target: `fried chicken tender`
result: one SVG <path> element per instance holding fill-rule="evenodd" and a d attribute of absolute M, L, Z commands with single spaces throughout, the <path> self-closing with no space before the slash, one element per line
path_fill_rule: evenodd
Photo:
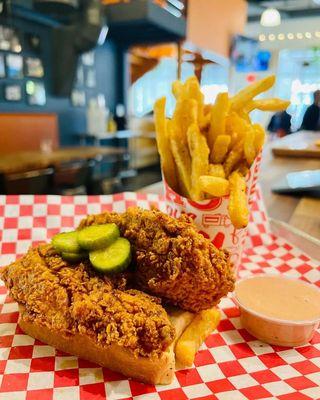
<path fill-rule="evenodd" d="M 130 208 L 122 214 L 108 212 L 89 216 L 80 223 L 79 229 L 92 224 L 101 224 L 113 222 L 119 226 L 122 235 L 130 241 L 133 247 L 133 253 L 136 270 L 134 274 L 136 285 L 142 290 L 157 296 L 188 311 L 195 312 L 212 307 L 218 303 L 223 296 L 234 289 L 234 277 L 228 253 L 222 250 L 218 250 L 211 242 L 198 233 L 191 220 L 184 216 L 179 219 L 175 219 L 157 210 L 143 210 L 139 208 Z"/>
<path fill-rule="evenodd" d="M 175 331 L 159 299 L 134 289 L 127 289 L 128 278 L 126 274 L 118 274 L 114 277 L 98 276 L 86 262 L 75 265 L 70 265 L 61 258 L 50 245 L 42 245 L 32 249 L 21 259 L 4 268 L 1 272 L 1 276 L 15 301 L 25 306 L 28 318 L 45 326 L 59 331 L 63 334 L 86 334 L 92 337 L 102 345 L 107 346 L 114 343 L 132 350 L 136 356 L 157 357 L 174 341 Z"/>

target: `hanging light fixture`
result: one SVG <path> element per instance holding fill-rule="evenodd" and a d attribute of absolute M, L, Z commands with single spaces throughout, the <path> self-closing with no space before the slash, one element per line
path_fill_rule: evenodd
<path fill-rule="evenodd" d="M 281 23 L 281 17 L 280 13 L 277 9 L 273 8 L 266 8 L 261 15 L 260 24 L 263 26 L 268 27 L 272 27 L 279 26 Z"/>

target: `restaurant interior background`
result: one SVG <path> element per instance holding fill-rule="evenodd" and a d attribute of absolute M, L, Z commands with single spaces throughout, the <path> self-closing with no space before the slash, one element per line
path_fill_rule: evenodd
<path fill-rule="evenodd" d="M 168 96 L 167 110 L 168 116 L 173 111 L 174 101 L 171 91 L 171 83 L 179 77 L 183 80 L 194 74 L 199 78 L 206 102 L 213 102 L 217 93 L 228 90 L 233 93 L 246 85 L 272 73 L 276 73 L 277 81 L 272 97 L 290 98 L 291 131 L 299 130 L 305 110 L 313 101 L 313 92 L 320 87 L 320 0 L 257 1 L 231 0 L 223 2 L 219 0 L 81 0 L 9 0 L 0 2 L 0 188 L 3 194 L 26 193 L 90 194 L 111 193 L 127 190 L 136 190 L 161 180 L 152 113 L 153 102 L 162 95 Z M 252 118 L 267 128 L 272 113 L 259 113 Z M 284 134 L 280 128 L 268 136 L 270 141 Z"/>

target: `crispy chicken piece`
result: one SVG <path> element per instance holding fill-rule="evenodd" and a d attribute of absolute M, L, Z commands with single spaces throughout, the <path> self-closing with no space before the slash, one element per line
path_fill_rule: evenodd
<path fill-rule="evenodd" d="M 15 301 L 25 306 L 27 314 L 31 320 L 53 329 L 60 330 L 62 334 L 86 334 L 97 340 L 101 345 L 106 346 L 114 343 L 132 350 L 136 356 L 156 357 L 172 343 L 175 335 L 175 331 L 159 299 L 134 289 L 127 289 L 127 274 L 118 274 L 113 278 L 101 277 L 94 273 L 89 264 L 83 263 L 76 265 L 70 265 L 61 258 L 50 245 L 42 245 L 37 248 L 30 249 L 28 253 L 21 259 L 4 268 L 1 272 L 1 276 Z"/>
<path fill-rule="evenodd" d="M 212 307 L 218 303 L 223 296 L 234 289 L 234 281 L 233 268 L 230 262 L 228 253 L 222 250 L 218 250 L 211 242 L 198 233 L 191 220 L 184 216 L 179 219 L 175 219 L 157 210 L 143 210 L 139 208 L 130 208 L 122 214 L 108 212 L 89 216 L 81 222 L 79 228 L 94 224 L 101 224 L 113 222 L 119 226 L 122 235 L 128 239 L 133 246 L 134 261 L 136 265 L 135 278 L 135 284 L 141 289 L 163 299 L 188 311 L 195 312 Z"/>

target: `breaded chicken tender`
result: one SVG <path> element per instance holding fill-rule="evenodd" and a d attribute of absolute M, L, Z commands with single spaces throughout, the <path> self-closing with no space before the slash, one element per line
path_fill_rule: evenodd
<path fill-rule="evenodd" d="M 91 337 L 104 347 L 114 343 L 118 345 L 131 350 L 135 356 L 156 357 L 162 353 L 174 340 L 175 330 L 171 323 L 165 310 L 161 305 L 159 299 L 137 290 L 131 288 L 127 289 L 127 274 L 118 274 L 114 277 L 100 276 L 93 271 L 88 261 L 72 266 L 62 259 L 50 245 L 41 245 L 31 249 L 24 257 L 3 269 L 0 274 L 15 301 L 25 307 L 25 313 L 32 322 L 56 331 L 60 331 L 62 335 L 84 334 Z"/>
<path fill-rule="evenodd" d="M 196 312 L 209 308 L 219 303 L 221 298 L 234 289 L 234 282 L 233 267 L 229 260 L 229 254 L 225 251 L 219 250 L 208 240 L 198 233 L 192 221 L 185 216 L 175 219 L 157 210 L 143 210 L 139 208 L 130 208 L 122 214 L 108 212 L 89 216 L 80 223 L 79 229 L 89 225 L 114 222 L 119 226 L 122 235 L 130 241 L 133 248 L 133 255 L 136 270 L 134 274 L 135 284 L 139 289 L 160 297 L 170 303 L 178 306 L 187 311 Z"/>

